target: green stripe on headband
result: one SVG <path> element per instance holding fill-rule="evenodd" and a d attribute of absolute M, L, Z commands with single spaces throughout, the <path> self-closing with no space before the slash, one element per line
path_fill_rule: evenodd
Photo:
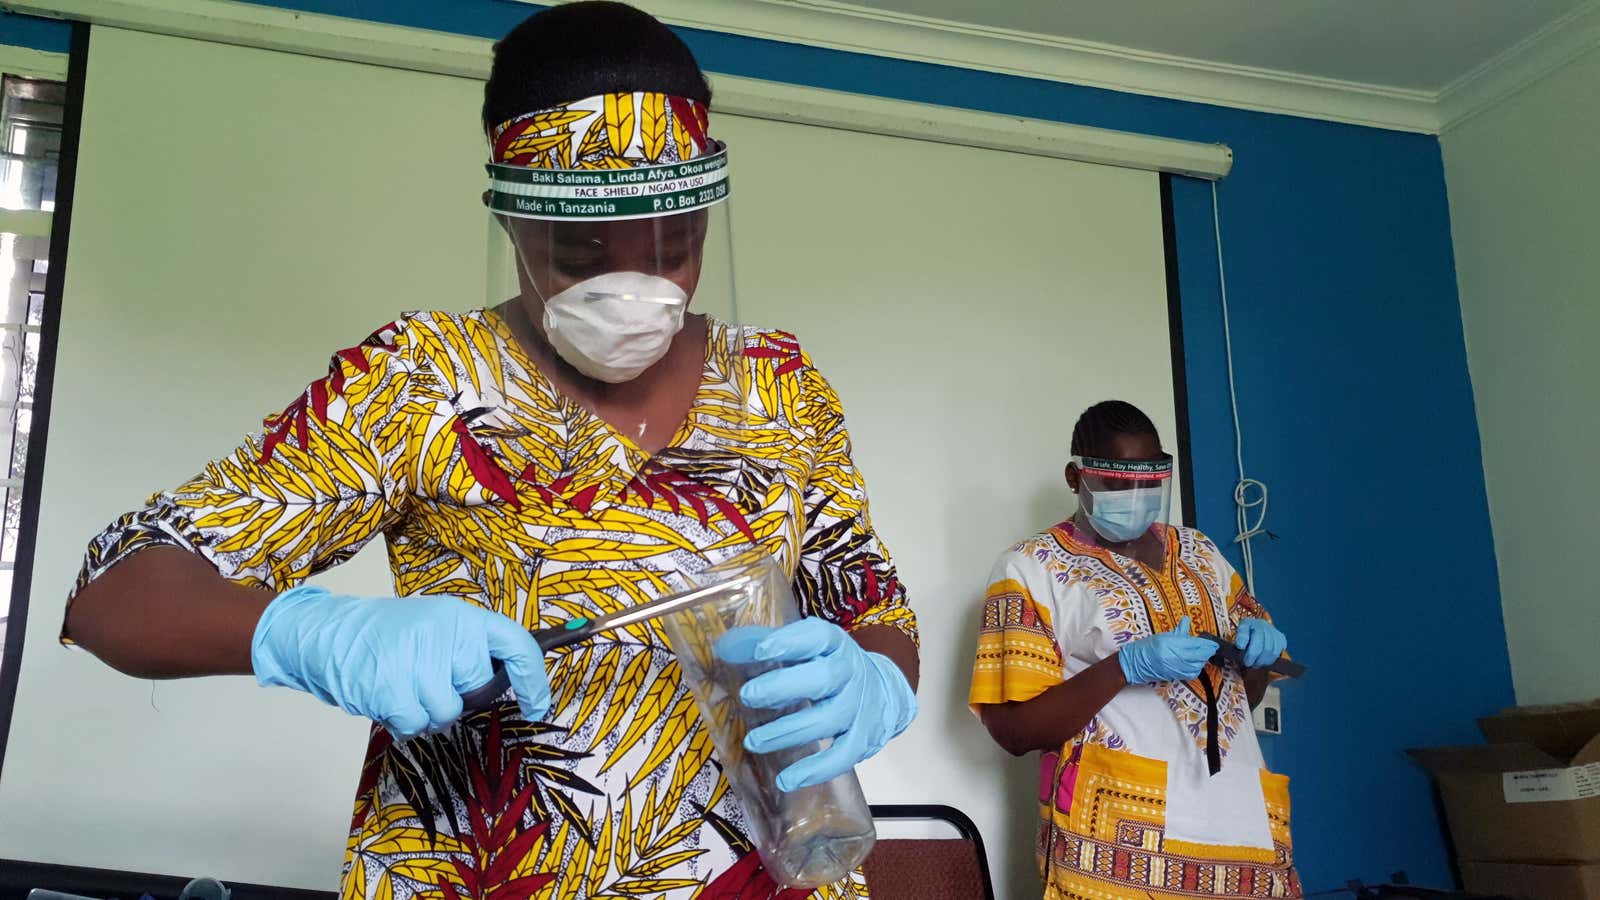
<path fill-rule="evenodd" d="M 486 167 L 490 176 L 489 206 L 492 211 L 516 217 L 543 219 L 593 221 L 657 217 L 708 207 L 727 198 L 729 190 L 726 150 L 710 157 L 662 166 L 647 166 L 630 169 L 572 170 L 535 169 L 491 164 Z"/>
<path fill-rule="evenodd" d="M 598 186 L 673 181 L 699 175 L 708 175 L 727 168 L 728 162 L 727 150 L 723 149 L 713 155 L 680 163 L 619 169 L 540 169 L 487 163 L 486 168 L 493 180 L 529 184 Z"/>

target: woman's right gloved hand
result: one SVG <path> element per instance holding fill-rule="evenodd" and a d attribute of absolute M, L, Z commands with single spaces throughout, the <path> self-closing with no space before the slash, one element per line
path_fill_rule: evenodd
<path fill-rule="evenodd" d="M 1218 650 L 1218 645 L 1213 641 L 1192 636 L 1190 632 L 1190 619 L 1186 615 L 1173 631 L 1154 635 L 1134 641 L 1123 647 L 1118 654 L 1119 662 L 1129 684 L 1142 684 L 1173 681 L 1187 681 L 1199 676 L 1205 665 Z"/>
<path fill-rule="evenodd" d="M 265 608 L 254 631 L 251 652 L 253 670 L 261 686 L 286 686 L 305 691 L 330 704 L 383 725 L 400 738 L 446 729 L 463 714 L 462 693 L 486 684 L 493 676 L 491 658 L 503 660 L 524 719 L 536 722 L 548 712 L 550 692 L 541 649 L 529 631 L 502 615 L 449 596 L 369 599 L 330 594 L 322 588 L 305 585 L 282 593 Z"/>

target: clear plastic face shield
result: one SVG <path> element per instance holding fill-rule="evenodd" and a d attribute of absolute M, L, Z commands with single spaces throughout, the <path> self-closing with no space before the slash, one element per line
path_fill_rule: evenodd
<path fill-rule="evenodd" d="M 1078 456 L 1071 459 L 1079 474 L 1079 522 L 1087 525 L 1101 542 L 1110 545 L 1123 545 L 1135 542 L 1149 534 L 1154 527 L 1167 524 L 1169 520 L 1173 462 L 1170 453 L 1157 458 L 1145 460 L 1123 460 Z"/>
<path fill-rule="evenodd" d="M 745 454 L 733 450 L 772 418 L 752 388 L 734 282 L 729 204 L 728 148 L 706 136 L 707 111 L 692 100 L 638 92 L 592 97 L 517 118 L 492 130 L 487 204 L 489 212 L 487 306 L 520 311 L 522 327 L 582 376 L 607 385 L 652 378 L 651 369 L 678 340 L 698 339 L 704 328 L 707 366 L 693 414 L 698 423 L 720 426 L 701 430 L 696 476 L 728 498 L 760 506 L 761 481 Z M 634 453 L 623 465 L 648 458 Z"/>
<path fill-rule="evenodd" d="M 705 113 L 696 103 L 644 92 L 591 98 L 513 120 L 496 130 L 487 203 L 492 216 L 488 286 L 491 307 L 512 298 L 565 362 L 589 379 L 619 384 L 639 377 L 665 354 L 692 311 L 731 324 L 737 320 L 727 199 L 729 188 L 726 147 L 704 135 Z"/>
<path fill-rule="evenodd" d="M 506 243 L 517 280 L 517 292 L 531 321 L 539 322 L 547 339 L 562 359 L 589 378 L 610 383 L 632 381 L 661 358 L 683 325 L 690 308 L 726 321 L 732 316 L 732 283 L 728 266 L 726 206 L 716 206 L 664 217 L 609 221 L 551 221 L 505 216 Z"/>

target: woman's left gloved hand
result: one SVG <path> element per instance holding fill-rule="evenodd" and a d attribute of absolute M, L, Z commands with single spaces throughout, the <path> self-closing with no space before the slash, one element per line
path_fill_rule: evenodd
<path fill-rule="evenodd" d="M 858 763 L 874 755 L 908 726 L 918 712 L 914 691 L 899 667 L 886 656 L 865 650 L 838 626 L 819 618 L 807 618 L 772 631 L 747 649 L 752 659 L 728 661 L 777 663 L 785 666 L 752 679 L 741 689 L 741 700 L 750 707 L 777 709 L 812 700 L 811 705 L 754 729 L 745 738 L 745 747 L 752 752 L 768 753 L 831 738 L 832 745 L 785 768 L 776 778 L 779 790 L 790 791 L 827 781 L 851 770 Z"/>
<path fill-rule="evenodd" d="M 1278 660 L 1285 650 L 1287 645 L 1286 637 L 1283 632 L 1266 620 L 1258 618 L 1247 618 L 1240 622 L 1235 638 L 1235 644 L 1242 652 L 1243 662 L 1247 668 L 1257 668 L 1267 666 Z"/>

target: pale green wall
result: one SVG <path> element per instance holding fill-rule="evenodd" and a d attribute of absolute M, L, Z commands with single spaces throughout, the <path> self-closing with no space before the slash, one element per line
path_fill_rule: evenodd
<path fill-rule="evenodd" d="M 1521 703 L 1559 702 L 1600 696 L 1600 593 L 1589 569 L 1600 480 L 1594 453 L 1600 429 L 1600 191 L 1600 52 L 1591 52 L 1504 103 L 1464 123 L 1442 137 L 1462 309 L 1478 414 L 1515 690 Z M 1402 541 L 1409 526 L 1451 527 L 1419 513 L 1383 523 Z M 1429 415 L 1426 400 L 1418 398 L 1418 416 Z"/>
<path fill-rule="evenodd" d="M 334 889 L 366 725 L 290 691 L 260 691 L 247 679 L 193 679 L 150 686 L 55 644 L 66 596 L 90 535 L 151 492 L 187 478 L 326 371 L 328 357 L 407 308 L 466 309 L 485 303 L 485 240 L 501 240 L 481 206 L 483 148 L 475 119 L 482 85 L 440 76 L 96 27 L 91 48 L 26 648 L 0 792 L 0 857 Z M 1060 469 L 1077 409 L 1114 394 L 1147 409 L 1165 435 L 1176 433 L 1158 177 L 1149 172 L 723 115 L 716 132 L 732 146 L 739 314 L 748 322 L 794 331 L 846 401 L 857 464 L 871 485 L 873 519 L 905 582 L 914 586 L 925 657 L 918 720 L 897 748 L 860 768 L 869 798 L 878 803 L 948 802 L 972 817 L 988 840 L 1000 897 L 1020 896 L 1033 881 L 1033 838 L 1037 763 L 1006 760 L 966 709 L 976 615 L 987 569 L 1005 546 L 1071 513 Z M 374 596 L 393 589 L 379 548 L 317 579 L 331 588 Z M 271 811 L 214 825 L 221 808 Z"/>

